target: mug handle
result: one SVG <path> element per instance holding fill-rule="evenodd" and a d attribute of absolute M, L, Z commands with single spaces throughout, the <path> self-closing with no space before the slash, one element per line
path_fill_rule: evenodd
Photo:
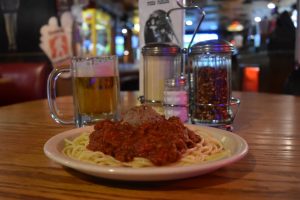
<path fill-rule="evenodd" d="M 63 120 L 60 118 L 58 116 L 56 101 L 56 82 L 60 75 L 65 72 L 69 72 L 72 70 L 68 69 L 54 69 L 50 74 L 48 78 L 47 85 L 47 91 L 48 105 L 50 110 L 50 114 L 53 119 L 58 123 L 64 125 L 76 124 L 75 123 L 75 121 L 69 121 Z"/>

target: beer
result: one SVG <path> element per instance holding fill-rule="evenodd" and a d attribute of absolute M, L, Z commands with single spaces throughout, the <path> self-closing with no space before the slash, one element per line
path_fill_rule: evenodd
<path fill-rule="evenodd" d="M 57 123 L 64 124 L 74 124 L 78 127 L 82 127 L 88 125 L 92 125 L 103 119 L 114 120 L 119 120 L 120 114 L 120 88 L 118 66 L 118 57 L 113 55 L 111 56 L 83 57 L 73 57 L 70 69 L 66 68 L 58 69 L 53 70 L 49 76 L 47 88 L 48 101 L 50 110 L 51 116 Z M 56 98 L 56 82 L 60 75 L 65 72 L 71 73 L 72 79 L 74 110 L 74 118 L 70 120 L 63 119 L 58 116 L 58 111 L 55 100 Z"/>
<path fill-rule="evenodd" d="M 117 116 L 114 116 L 118 109 L 119 102 L 119 78 L 116 76 L 111 76 L 109 77 L 74 77 L 74 84 L 75 103 L 75 107 L 77 107 L 79 117 L 89 116 L 96 119 L 91 120 L 94 121 L 99 119 L 115 117 Z"/>

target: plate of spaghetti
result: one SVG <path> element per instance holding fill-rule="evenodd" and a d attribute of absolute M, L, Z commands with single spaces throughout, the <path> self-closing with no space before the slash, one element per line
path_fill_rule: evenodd
<path fill-rule="evenodd" d="M 237 161 L 244 157 L 248 151 L 248 144 L 244 139 L 233 133 L 219 129 L 208 127 L 181 123 L 179 118 L 173 117 L 166 119 L 163 116 L 143 114 L 143 117 L 138 116 L 136 121 L 131 112 L 120 121 L 114 122 L 105 119 L 93 126 L 78 128 L 63 132 L 54 136 L 47 141 L 44 146 L 44 152 L 50 159 L 62 165 L 90 175 L 108 179 L 134 181 L 156 181 L 180 179 L 196 176 L 208 173 Z M 142 110 L 150 109 L 143 107 Z M 141 108 L 137 108 L 139 113 Z M 136 110 L 133 115 L 136 116 Z M 147 119 L 143 118 L 148 115 Z"/>

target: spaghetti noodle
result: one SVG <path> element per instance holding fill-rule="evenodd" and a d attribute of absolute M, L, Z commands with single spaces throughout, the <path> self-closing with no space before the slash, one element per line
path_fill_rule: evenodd
<path fill-rule="evenodd" d="M 145 158 L 135 157 L 132 161 L 128 162 L 122 162 L 109 155 L 107 155 L 99 151 L 91 151 L 86 148 L 89 143 L 89 133 L 85 132 L 80 135 L 72 140 L 65 139 L 65 146 L 62 152 L 67 156 L 73 159 L 79 160 L 85 162 L 96 164 L 103 166 L 111 166 L 130 167 L 135 168 L 148 167 L 155 166 L 151 161 Z M 196 129 L 195 133 L 201 137 L 200 142 L 196 144 L 196 146 L 188 150 L 182 155 L 181 159 L 174 163 L 168 164 L 168 166 L 182 166 L 214 160 L 216 160 L 230 155 L 230 152 L 224 148 L 223 144 L 217 139 L 205 134 L 200 133 Z"/>

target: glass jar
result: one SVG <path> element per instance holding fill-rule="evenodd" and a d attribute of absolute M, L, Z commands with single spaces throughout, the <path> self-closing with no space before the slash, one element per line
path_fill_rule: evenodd
<path fill-rule="evenodd" d="M 208 40 L 210 41 L 200 42 L 192 46 L 191 49 L 189 59 L 192 66 L 192 79 L 193 81 L 191 87 L 191 100 L 192 98 L 190 113 L 191 111 L 191 122 L 194 123 L 205 124 L 214 126 L 230 124 L 232 123 L 234 116 L 231 107 L 231 97 L 232 93 L 231 84 L 231 57 L 235 47 L 230 43 L 223 40 Z"/>
<path fill-rule="evenodd" d="M 143 60 L 144 95 L 143 99 L 145 103 L 163 103 L 165 82 L 166 80 L 180 75 L 181 69 L 181 52 L 180 47 L 174 44 L 170 43 L 150 43 L 142 48 Z"/>
<path fill-rule="evenodd" d="M 164 114 L 166 118 L 170 117 L 175 116 L 180 118 L 182 122 L 187 122 L 188 120 L 188 89 L 185 77 L 182 76 L 180 77 L 166 80 L 165 84 L 164 97 Z"/>

